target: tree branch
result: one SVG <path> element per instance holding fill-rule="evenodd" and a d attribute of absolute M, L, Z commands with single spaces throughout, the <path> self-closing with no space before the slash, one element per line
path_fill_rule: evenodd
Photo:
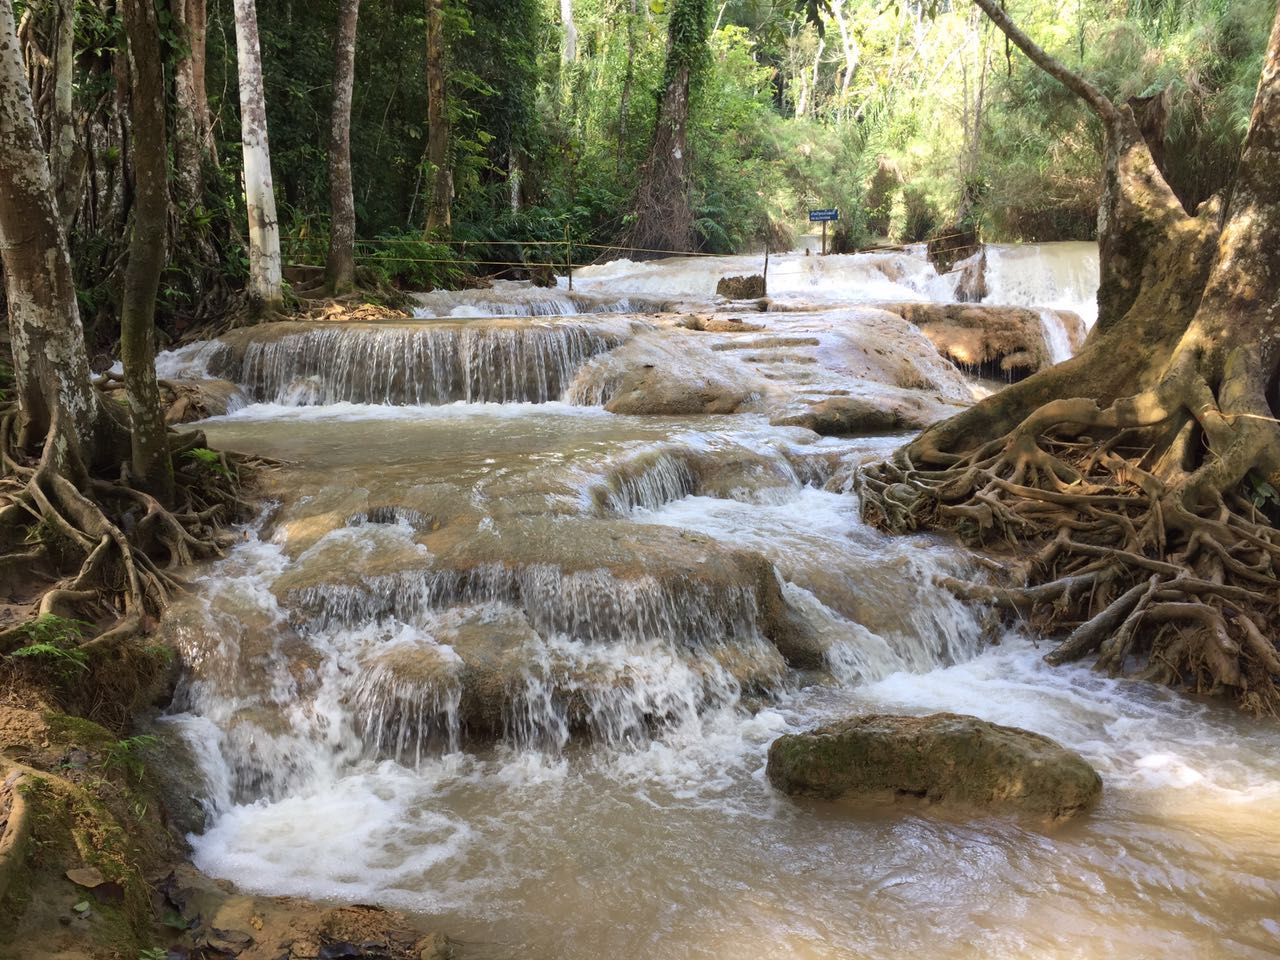
<path fill-rule="evenodd" d="M 995 0 L 973 0 L 992 22 L 1030 59 L 1042 69 L 1087 103 L 1092 111 L 1108 126 L 1112 126 L 1120 116 L 1116 106 L 1098 89 L 1078 74 L 1069 69 L 1041 48 L 1017 26 Z"/>

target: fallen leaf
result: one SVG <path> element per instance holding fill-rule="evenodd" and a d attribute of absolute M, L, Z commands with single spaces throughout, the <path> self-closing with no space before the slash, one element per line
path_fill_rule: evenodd
<path fill-rule="evenodd" d="M 80 886 L 92 889 L 103 884 L 105 879 L 99 870 L 93 867 L 84 867 L 67 870 L 65 875 L 67 879 Z"/>

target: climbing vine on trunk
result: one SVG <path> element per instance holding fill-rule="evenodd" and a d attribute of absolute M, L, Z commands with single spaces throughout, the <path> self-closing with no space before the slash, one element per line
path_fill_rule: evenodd
<path fill-rule="evenodd" d="M 688 130 L 691 98 L 707 62 L 710 25 L 710 5 L 707 0 L 676 0 L 672 8 L 668 29 L 669 44 L 653 137 L 648 157 L 640 171 L 630 243 L 641 251 L 689 250 L 694 242 L 694 218 L 691 201 L 688 150 Z"/>

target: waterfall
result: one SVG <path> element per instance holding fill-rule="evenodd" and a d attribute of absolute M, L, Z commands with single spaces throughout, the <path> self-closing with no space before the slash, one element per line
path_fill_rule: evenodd
<path fill-rule="evenodd" d="M 988 244 L 986 248 L 986 276 L 988 291 L 985 303 L 1064 309 L 1078 313 L 1090 329 L 1097 319 L 1097 291 L 1099 283 L 1099 257 L 1097 244 L 1092 242 L 1058 242 L 1026 245 Z"/>
<path fill-rule="evenodd" d="M 1073 354 L 1067 330 L 1056 310 L 1047 308 L 1038 309 L 1048 355 L 1052 363 L 1057 364 L 1069 359 Z"/>
<path fill-rule="evenodd" d="M 558 399 L 580 366 L 593 356 L 617 347 L 629 336 L 629 324 L 530 323 L 517 327 L 451 325 L 399 327 L 313 327 L 265 341 L 250 339 L 237 363 L 227 351 L 219 372 L 243 385 L 256 401 L 301 406 L 347 402 L 392 405 L 438 405 L 452 403 L 543 403 Z"/>
<path fill-rule="evenodd" d="M 414 315 L 419 318 L 551 317 L 604 314 L 647 313 L 663 312 L 671 307 L 666 299 L 626 294 L 596 294 L 554 289 L 541 289 L 522 282 L 495 281 L 491 288 L 476 290 L 442 290 L 416 294 Z"/>

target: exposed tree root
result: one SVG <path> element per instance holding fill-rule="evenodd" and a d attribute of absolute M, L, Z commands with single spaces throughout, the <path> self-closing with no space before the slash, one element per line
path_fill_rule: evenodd
<path fill-rule="evenodd" d="M 16 617 L 0 631 L 0 656 L 33 640 L 33 626 L 39 618 L 53 616 L 86 624 L 81 652 L 102 654 L 150 630 L 172 596 L 185 587 L 175 570 L 196 561 L 220 556 L 236 537 L 225 528 L 251 514 L 253 508 L 238 495 L 247 471 L 265 463 L 240 456 L 206 451 L 202 433 L 171 434 L 177 490 L 174 504 L 165 505 L 134 482 L 125 463 L 116 478 L 90 477 L 78 485 L 54 468 L 53 444 L 47 444 L 37 460 L 28 459 L 11 443 L 14 416 L 9 413 L 0 425 L 0 456 L 5 470 L 0 482 L 0 568 L 8 568 L 10 583 L 21 579 L 36 587 L 18 600 Z"/>
<path fill-rule="evenodd" d="M 1101 409 L 1091 400 L 1056 400 L 1044 404 L 1011 432 L 960 456 L 932 449 L 928 433 L 893 459 L 860 472 L 857 483 L 868 521 L 895 532 L 935 529 L 953 530 L 971 544 L 1014 554 L 1021 569 L 1017 585 L 996 587 L 945 581 L 956 594 L 1007 609 L 1045 633 L 1062 637 L 1046 659 L 1055 665 L 1095 655 L 1098 669 L 1206 692 L 1230 694 L 1251 711 L 1280 714 L 1280 528 L 1234 481 L 1219 489 L 1219 475 L 1237 477 L 1240 469 L 1220 471 L 1212 454 L 1198 469 L 1188 469 L 1182 455 L 1193 440 L 1255 465 L 1269 458 L 1248 444 L 1273 442 L 1270 434 L 1236 437 L 1229 431 L 1212 439 L 1223 416 L 1211 395 L 1189 418 L 1186 409 L 1165 402 L 1154 392 Z"/>

